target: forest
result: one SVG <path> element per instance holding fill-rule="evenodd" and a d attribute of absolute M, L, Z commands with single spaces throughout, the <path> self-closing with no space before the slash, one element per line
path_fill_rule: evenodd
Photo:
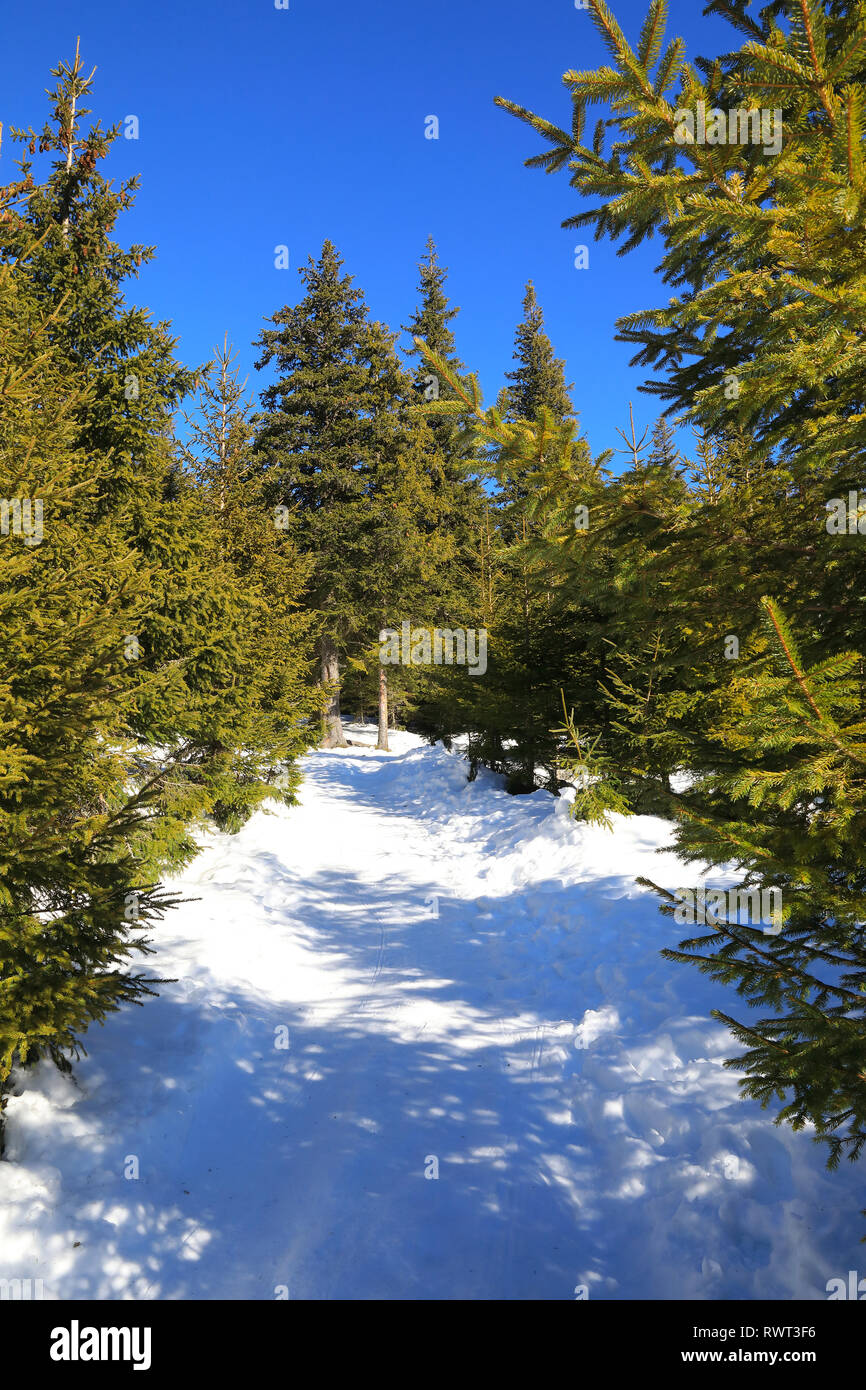
<path fill-rule="evenodd" d="M 587 0 L 587 17 L 608 55 L 599 67 L 563 72 L 572 122 L 564 129 L 511 92 L 493 93 L 506 140 L 522 126 L 537 143 L 524 176 L 527 199 L 544 173 L 558 184 L 570 233 L 629 257 L 649 241 L 658 267 L 647 298 L 611 328 L 644 376 L 641 393 L 595 453 L 580 425 L 581 398 L 551 337 L 534 280 L 528 279 L 512 339 L 496 345 L 508 385 L 486 400 L 477 369 L 460 358 L 461 319 L 435 237 L 405 250 L 418 275 L 401 323 L 378 320 L 364 290 L 365 265 L 347 263 L 334 241 L 306 247 L 289 303 L 262 303 L 253 381 L 241 373 L 229 323 L 209 362 L 182 361 L 174 326 L 135 304 L 135 278 L 159 248 L 125 242 L 123 227 L 140 185 L 104 172 L 121 126 L 104 124 L 84 41 L 53 68 L 43 126 L 0 129 L 0 691 L 0 1110 L 10 1115 L 44 1063 L 75 1076 L 92 1043 L 111 1054 L 117 1022 L 176 989 L 158 953 L 161 934 L 184 909 L 183 877 L 214 838 L 243 844 L 262 813 L 302 814 L 310 758 L 352 758 L 364 727 L 376 755 L 438 748 L 468 789 L 500 787 L 506 816 L 565 801 L 570 834 L 615 837 L 646 816 L 666 822 L 681 869 L 631 875 L 652 913 L 663 975 L 706 979 L 738 1092 L 841 1172 L 866 1144 L 866 607 L 864 603 L 866 364 L 866 10 L 848 0 L 712 0 L 705 12 L 729 23 L 730 50 L 695 58 L 668 28 L 667 0 L 653 0 L 629 39 L 605 0 Z"/>

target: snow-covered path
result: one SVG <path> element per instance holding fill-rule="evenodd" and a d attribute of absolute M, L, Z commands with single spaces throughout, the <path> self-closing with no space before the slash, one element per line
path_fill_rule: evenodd
<path fill-rule="evenodd" d="M 827 1175 L 821 1149 L 738 1098 L 736 1077 L 720 1068 L 731 1041 L 707 1013 L 737 1002 L 692 970 L 663 962 L 657 951 L 677 933 L 633 880 L 641 872 L 671 888 L 696 881 L 663 847 L 669 830 L 655 818 L 619 819 L 614 832 L 575 826 L 547 793 L 511 798 L 489 774 L 468 785 L 460 758 L 398 734 L 390 756 L 363 749 L 311 755 L 300 807 L 259 813 L 237 837 L 214 836 L 177 887 L 196 899 L 167 917 L 148 969 L 178 979 L 142 1009 L 129 1009 L 89 1034 L 76 1085 L 42 1065 L 8 1106 L 7 1161 L 0 1165 L 0 1278 L 41 1278 L 50 1298 L 571 1299 L 580 1285 L 594 1298 L 824 1298 L 827 1280 L 863 1265 L 862 1166 Z"/>

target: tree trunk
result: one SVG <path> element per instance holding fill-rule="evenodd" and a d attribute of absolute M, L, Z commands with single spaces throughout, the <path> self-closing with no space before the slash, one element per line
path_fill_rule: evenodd
<path fill-rule="evenodd" d="M 323 748 L 347 747 L 340 714 L 339 675 L 339 659 L 336 643 L 330 635 L 324 633 L 320 639 L 321 678 L 322 684 L 330 684 L 334 687 L 323 717 L 323 735 L 321 744 Z"/>
<path fill-rule="evenodd" d="M 380 664 L 379 674 L 378 725 L 378 739 L 376 749 L 383 751 L 390 751 L 388 743 L 388 695 L 387 680 L 384 666 Z"/>

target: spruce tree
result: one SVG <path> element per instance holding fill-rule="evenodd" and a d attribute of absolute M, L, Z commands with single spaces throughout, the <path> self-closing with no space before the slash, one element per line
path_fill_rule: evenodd
<path fill-rule="evenodd" d="M 435 242 L 431 234 L 427 240 L 424 257 L 419 263 L 418 303 L 403 331 L 410 335 L 413 345 L 407 353 L 410 359 L 417 358 L 412 380 L 416 389 L 427 399 L 434 399 L 434 393 L 429 393 L 432 372 L 415 344 L 415 339 L 419 337 L 430 350 L 444 358 L 457 373 L 465 365 L 457 358 L 455 337 L 450 325 L 460 312 L 459 308 L 451 305 L 444 288 L 448 273 L 446 267 L 440 266 Z M 435 398 L 455 399 L 449 383 L 436 381 L 436 386 L 442 394 L 435 394 Z M 437 433 L 441 434 L 454 423 L 441 416 L 435 423 Z"/>
<path fill-rule="evenodd" d="M 657 420 L 651 434 L 650 441 L 651 446 L 648 456 L 648 463 L 653 467 L 675 469 L 683 465 L 682 457 L 676 447 L 673 432 L 663 416 Z"/>
<path fill-rule="evenodd" d="M 499 103 L 532 125 L 552 147 L 529 162 L 552 171 L 569 165 L 575 189 L 602 202 L 566 222 L 623 240 L 623 254 L 656 232 L 664 243 L 660 271 L 676 293 L 665 306 L 622 318 L 619 337 L 637 347 L 635 361 L 660 373 L 645 388 L 695 424 L 701 437 L 698 494 L 670 523 L 681 547 L 662 542 L 657 559 L 669 581 L 664 622 L 686 614 L 695 656 L 705 653 L 705 712 L 714 700 L 717 718 L 694 743 L 691 765 L 699 774 L 677 799 L 679 843 L 686 854 L 743 868 L 745 887 L 781 888 L 787 905 L 782 931 L 769 937 L 733 922 L 672 952 L 735 986 L 751 1006 L 768 1011 L 753 1028 L 724 1016 L 748 1052 L 730 1063 L 748 1072 L 745 1089 L 765 1102 L 783 1101 L 778 1119 L 814 1124 L 817 1137 L 829 1141 L 831 1163 L 862 1149 L 866 1066 L 860 926 L 863 915 L 859 771 L 864 710 L 862 663 L 866 634 L 856 581 L 859 502 L 862 468 L 864 398 L 859 343 L 862 333 L 866 207 L 862 146 L 865 19 L 860 7 L 778 1 L 751 15 L 740 0 L 712 4 L 748 37 L 738 51 L 689 64 L 680 38 L 664 46 L 665 0 L 654 0 L 633 48 L 603 0 L 589 0 L 593 21 L 612 58 L 610 67 L 565 74 L 574 105 L 570 132 L 504 99 Z M 767 130 L 719 140 L 717 112 L 740 123 L 767 113 Z M 719 646 L 735 637 L 748 674 L 720 670 Z M 583 142 L 587 107 L 605 101 L 612 113 L 598 122 L 590 145 Z M 826 508 L 849 513 L 834 533 Z"/>
<path fill-rule="evenodd" d="M 202 505 L 201 530 L 211 538 L 210 574 L 212 587 L 222 583 L 229 602 L 239 606 L 238 641 L 219 681 L 220 696 L 209 712 L 210 755 L 222 768 L 211 813 L 220 829 L 236 830 L 260 802 L 270 795 L 291 803 L 299 778 L 294 760 L 311 745 L 320 705 L 307 674 L 312 655 L 309 617 L 300 611 L 311 562 L 300 555 L 289 532 L 289 518 L 266 504 L 260 476 L 254 465 L 251 408 L 238 377 L 235 356 L 226 336 L 222 347 L 215 349 L 214 362 L 200 379 L 196 414 L 187 416 L 188 438 L 179 451 Z"/>
<path fill-rule="evenodd" d="M 225 795 L 226 760 L 212 736 L 211 715 L 225 688 L 225 672 L 232 669 L 246 615 L 241 590 L 211 575 L 211 536 L 198 499 L 177 468 L 172 434 L 174 412 L 193 384 L 193 373 L 176 361 L 168 324 L 153 323 L 147 311 L 125 303 L 124 284 L 154 252 L 140 244 L 123 251 L 111 234 L 118 219 L 131 202 L 139 180 L 131 177 L 116 190 L 101 167 L 119 131 L 86 121 L 92 84 L 77 49 L 73 62 L 53 69 L 52 114 L 40 132 L 13 130 L 13 138 L 25 148 L 20 168 L 29 196 L 0 227 L 0 255 L 12 259 L 31 246 L 25 265 L 33 297 L 51 323 L 51 342 L 73 370 L 87 374 L 88 398 L 72 403 L 76 447 L 112 463 L 100 476 L 97 515 L 111 525 L 119 552 L 132 545 L 150 601 L 127 632 L 127 645 L 140 672 L 159 678 L 145 685 L 130 725 L 137 737 L 136 777 L 164 788 L 163 815 L 152 818 L 151 868 L 181 865 L 198 852 L 192 828 Z M 32 160 L 35 155 L 54 156 L 44 182 L 34 182 Z"/>
<path fill-rule="evenodd" d="M 766 597 L 762 604 L 769 650 L 735 681 L 730 697 L 733 717 L 724 729 L 723 740 L 740 758 L 730 774 L 705 773 L 685 801 L 688 812 L 679 837 L 679 851 L 686 859 L 725 867 L 734 860 L 742 870 L 740 890 L 779 893 L 779 922 L 773 932 L 770 918 L 742 922 L 736 914 L 718 915 L 710 930 L 662 953 L 670 959 L 695 964 L 714 979 L 733 985 L 746 1004 L 765 1013 L 748 1022 L 714 1010 L 747 1051 L 726 1064 L 746 1074 L 742 1089 L 765 1104 L 782 1102 L 777 1119 L 800 1129 L 809 1124 L 829 1146 L 831 1167 L 845 1154 L 856 1159 L 866 1143 L 866 951 L 862 926 L 866 868 L 863 850 L 866 807 L 866 723 L 863 718 L 862 657 L 850 652 L 807 666 L 778 603 Z M 671 893 L 661 890 L 669 913 L 674 912 Z"/>
<path fill-rule="evenodd" d="M 543 405 L 535 422 L 505 420 L 502 401 L 485 411 L 476 377 L 462 378 L 442 359 L 418 342 L 432 370 L 447 378 L 457 400 L 418 407 L 427 414 L 463 414 L 470 421 L 479 447 L 495 452 L 500 486 L 520 477 L 526 500 L 511 505 L 509 537 L 503 539 L 502 509 L 491 510 L 480 588 L 480 610 L 489 629 L 487 675 L 460 693 L 453 692 L 453 728 L 469 734 L 468 755 L 473 776 L 479 762 L 506 774 L 511 792 L 534 791 L 536 762 L 546 768 L 550 789 L 557 790 L 557 770 L 563 739 L 560 731 L 563 683 L 570 693 L 587 678 L 578 660 L 583 649 L 585 615 L 563 614 L 561 573 L 554 558 L 560 547 L 556 529 L 573 523 L 574 507 L 600 487 L 602 459 L 593 464 L 573 419 L 559 421 Z"/>
<path fill-rule="evenodd" d="M 91 383 L 51 345 L 52 326 L 33 288 L 31 253 L 0 264 L 0 616 L 4 630 L 0 699 L 0 1109 L 8 1090 L 11 1069 L 50 1056 L 64 1071 L 83 1050 L 82 1034 L 126 1002 L 141 1003 L 155 984 L 131 958 L 149 952 L 146 931 L 175 899 L 153 882 L 136 847 L 157 815 L 162 793 L 158 780 L 129 791 L 129 773 L 135 750 L 129 731 L 146 678 L 126 659 L 126 636 L 150 600 L 131 548 L 118 546 L 113 527 L 99 513 L 99 495 L 109 479 L 112 459 L 83 451 L 78 442 L 78 415 L 89 406 Z M 0 194 L 0 220 L 20 215 L 14 194 L 29 190 L 14 186 Z"/>
<path fill-rule="evenodd" d="M 378 648 L 377 633 L 402 592 L 416 552 L 418 500 L 410 500 L 425 470 L 431 472 L 422 494 L 430 501 L 429 488 L 443 485 L 443 462 L 429 429 L 410 439 L 400 421 L 411 387 L 396 358 L 393 334 L 369 318 L 363 294 L 342 271 L 343 261 L 328 240 L 319 259 L 300 271 L 307 291 L 298 304 L 278 311 L 260 337 L 259 368 L 274 364 L 278 378 L 260 394 L 264 409 L 257 421 L 256 457 L 268 503 L 288 509 L 293 538 L 312 566 L 305 599 L 317 623 L 321 682 L 329 696 L 322 741 L 325 748 L 345 745 L 340 712 L 341 664 L 354 657 L 366 671 Z M 401 519 L 409 517 L 413 541 L 401 551 Z M 433 544 L 436 519 L 427 507 L 427 544 Z M 400 468 L 406 469 L 400 496 L 394 487 Z M 383 507 L 396 514 L 389 533 Z"/>
<path fill-rule="evenodd" d="M 435 516 L 431 517 L 430 529 L 449 536 L 454 544 L 454 563 L 439 573 L 438 608 L 442 625 L 457 622 L 473 625 L 478 604 L 479 553 L 486 504 L 480 478 L 485 468 L 466 418 L 459 413 L 450 415 L 432 414 L 427 421 L 430 432 L 430 471 L 436 495 Z M 450 370 L 459 374 L 464 367 L 456 353 L 455 337 L 451 325 L 460 310 L 451 305 L 445 289 L 447 269 L 439 264 L 436 246 L 432 236 L 427 240 L 426 255 L 419 264 L 418 303 L 403 331 L 410 335 L 411 345 L 407 351 L 417 401 L 458 402 L 449 380 L 434 371 L 419 350 L 416 339 L 448 363 Z M 434 701 L 429 705 L 429 714 L 435 720 Z"/>
<path fill-rule="evenodd" d="M 538 458 L 531 456 L 525 464 L 501 450 L 495 462 L 496 476 L 493 496 L 494 540 L 489 562 L 499 599 L 492 619 L 490 673 L 479 699 L 477 722 L 486 732 L 475 747 L 479 757 L 506 773 L 510 791 L 534 792 L 537 767 L 545 767 L 550 787 L 557 790 L 556 749 L 560 741 L 554 730 L 559 718 L 562 687 L 568 684 L 574 649 L 563 631 L 554 588 L 542 556 L 545 532 L 537 506 Z M 510 421 L 548 422 L 543 428 L 558 431 L 575 417 L 561 360 L 555 358 L 532 282 L 528 283 L 523 301 L 524 318 L 515 331 L 515 370 L 505 375 L 510 382 L 499 405 Z"/>
<path fill-rule="evenodd" d="M 554 358 L 551 342 L 544 330 L 543 311 L 538 303 L 533 282 L 529 281 L 526 286 L 523 302 L 524 318 L 516 329 L 514 357 L 518 365 L 516 369 L 505 374 L 508 381 L 513 384 L 507 388 L 507 415 L 509 419 L 535 420 L 543 407 L 549 410 L 559 423 L 574 414 L 569 393 L 572 385 L 565 386 L 564 361 Z"/>
<path fill-rule="evenodd" d="M 448 364 L 449 370 L 459 375 L 464 366 L 457 355 L 452 323 L 460 310 L 451 305 L 445 287 L 448 270 L 440 265 L 434 239 L 428 238 L 425 257 L 419 262 L 418 304 L 404 330 L 410 335 L 409 362 L 415 362 L 413 378 L 417 400 L 434 403 L 439 400 L 458 406 L 457 413 L 429 415 L 430 443 L 428 467 L 435 492 L 427 527 L 433 545 L 450 547 L 449 559 L 438 564 L 425 608 L 433 624 L 444 629 L 485 627 L 482 612 L 482 576 L 484 550 L 489 531 L 489 508 L 482 482 L 486 465 L 467 418 L 459 410 L 459 401 L 448 378 L 435 370 L 418 346 L 419 342 Z M 410 683 L 413 726 L 431 738 L 450 737 L 467 717 L 467 698 L 471 699 L 464 672 L 441 667 L 429 672 L 413 672 Z"/>
<path fill-rule="evenodd" d="M 387 749 L 389 703 L 397 699 L 406 713 L 421 701 L 429 701 L 431 687 L 437 684 L 435 671 L 423 665 L 408 667 L 381 659 L 382 630 L 398 631 L 405 620 L 415 629 L 439 626 L 442 596 L 448 590 L 456 563 L 456 540 L 442 520 L 445 491 L 445 465 L 428 422 L 412 411 L 413 385 L 397 361 L 394 334 L 378 323 L 371 328 L 379 343 L 377 354 L 388 371 L 380 376 L 377 407 L 369 422 L 372 465 L 366 478 L 364 530 L 359 542 L 358 557 L 367 641 L 353 663 L 355 689 L 358 676 L 365 676 L 379 714 L 378 748 Z"/>
<path fill-rule="evenodd" d="M 196 854 L 195 824 L 208 815 L 235 824 L 255 800 L 245 789 L 275 757 L 299 747 L 298 707 L 266 689 L 251 654 L 254 582 L 223 554 L 217 511 L 176 464 L 171 416 L 193 379 L 175 359 L 167 328 L 124 301 L 122 283 L 149 253 L 140 246 L 125 252 L 110 238 L 114 222 L 130 199 L 135 180 L 114 191 L 99 170 L 116 132 L 83 127 L 90 84 L 77 51 L 74 62 L 56 68 L 52 118 L 41 130 L 12 132 L 26 147 L 19 178 L 0 192 L 0 568 L 5 644 L 0 704 L 0 1098 L 13 1067 L 49 1055 L 63 1068 L 83 1049 L 82 1033 L 124 1002 L 140 1002 L 154 983 L 127 959 L 148 949 L 146 929 L 175 900 L 158 886 L 159 870 Z M 292 722 L 292 734 L 275 745 L 271 699 Z M 36 153 L 55 156 L 45 181 L 37 184 L 31 162 Z"/>

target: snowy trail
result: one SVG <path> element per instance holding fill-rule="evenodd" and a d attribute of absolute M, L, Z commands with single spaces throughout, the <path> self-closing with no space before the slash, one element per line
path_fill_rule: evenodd
<path fill-rule="evenodd" d="M 658 957 L 672 929 L 634 879 L 640 872 L 673 887 L 696 879 L 666 852 L 667 825 L 652 818 L 619 819 L 614 833 L 574 825 L 550 796 L 508 797 L 490 774 L 468 785 L 460 758 L 398 734 L 390 756 L 365 749 L 310 755 L 300 807 L 258 814 L 236 837 L 214 835 L 176 888 L 196 898 L 165 919 L 149 969 L 178 980 L 142 1009 L 129 1009 L 90 1034 L 76 1085 L 43 1065 L 8 1107 L 7 1159 L 0 1167 L 0 1278 L 42 1278 L 49 1298 L 248 1298 L 569 1299 L 584 1285 L 592 1298 L 824 1298 L 827 1281 L 863 1264 L 862 1168 L 827 1175 L 821 1149 L 738 1098 L 736 1077 L 720 1068 L 730 1040 L 707 1013 L 732 999 L 701 976 Z"/>

